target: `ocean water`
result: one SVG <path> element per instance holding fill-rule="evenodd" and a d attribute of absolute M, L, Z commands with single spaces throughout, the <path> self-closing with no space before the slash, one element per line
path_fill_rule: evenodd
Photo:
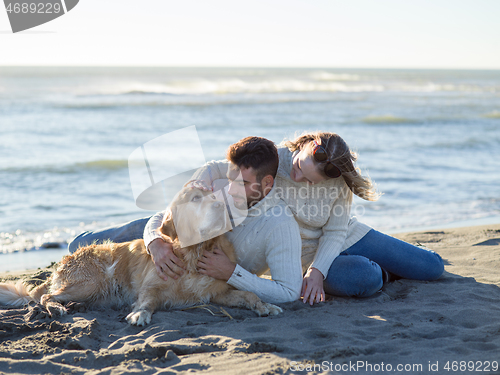
<path fill-rule="evenodd" d="M 394 232 L 417 228 L 443 227 L 462 223 L 500 222 L 500 71 L 393 70 L 339 69 L 191 68 L 0 67 L 0 271 L 44 266 L 66 253 L 66 242 L 83 230 L 95 229 L 153 214 L 135 206 L 129 176 L 127 159 L 132 151 L 151 140 L 175 130 L 195 125 L 207 160 L 221 159 L 228 145 L 248 135 L 263 136 L 277 142 L 306 130 L 327 130 L 340 134 L 359 155 L 358 166 L 373 179 L 384 194 L 378 202 L 354 201 L 354 211 L 360 220 L 382 231 Z"/>

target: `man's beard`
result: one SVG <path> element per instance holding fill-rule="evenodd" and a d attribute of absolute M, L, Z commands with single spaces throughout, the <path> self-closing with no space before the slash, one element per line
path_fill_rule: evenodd
<path fill-rule="evenodd" d="M 264 195 L 262 191 L 261 185 L 259 185 L 259 190 L 256 190 L 252 191 L 252 196 L 250 197 L 242 196 L 238 195 L 233 197 L 233 200 L 235 207 L 241 210 L 246 210 L 250 208 L 259 202 L 263 199 Z M 238 203 L 234 200 L 235 198 L 238 199 Z"/>
<path fill-rule="evenodd" d="M 247 199 L 247 206 L 248 210 L 250 208 L 259 202 L 264 198 L 264 195 L 262 190 L 262 186 L 263 185 L 259 184 L 259 189 L 258 191 L 254 191 L 251 193 L 256 193 Z"/>

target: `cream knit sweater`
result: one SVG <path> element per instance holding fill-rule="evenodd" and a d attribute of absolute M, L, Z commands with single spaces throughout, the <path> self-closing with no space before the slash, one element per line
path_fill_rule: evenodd
<path fill-rule="evenodd" d="M 357 221 L 355 217 L 350 216 L 353 194 L 345 182 L 343 178 L 329 179 L 317 184 L 311 185 L 304 182 L 295 182 L 290 177 L 293 154 L 287 147 L 279 147 L 278 152 L 280 161 L 277 176 L 275 182 L 275 188 L 291 210 L 299 226 L 302 240 L 302 265 L 304 272 L 309 266 L 318 269 L 326 277 L 333 260 L 342 252 L 360 240 L 372 228 Z"/>

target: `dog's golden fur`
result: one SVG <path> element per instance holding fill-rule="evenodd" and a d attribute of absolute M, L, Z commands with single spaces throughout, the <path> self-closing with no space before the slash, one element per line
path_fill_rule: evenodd
<path fill-rule="evenodd" d="M 145 325 L 150 323 L 153 312 L 157 309 L 201 303 L 212 302 L 228 306 L 243 307 L 253 310 L 260 316 L 277 314 L 282 311 L 279 307 L 263 302 L 252 292 L 235 290 L 224 281 L 197 273 L 197 263 L 205 250 L 211 251 L 217 246 L 235 263 L 235 255 L 232 245 L 223 234 L 200 243 L 185 247 L 180 246 L 172 212 L 177 216 L 176 223 L 186 223 L 188 215 L 205 236 L 209 236 L 208 231 L 211 225 L 215 232 L 220 231 L 224 224 L 215 225 L 213 220 L 225 215 L 224 207 L 213 199 L 211 195 L 198 189 L 186 187 L 179 193 L 165 216 L 160 232 L 165 241 L 173 243 L 174 254 L 186 263 L 186 272 L 176 280 L 171 278 L 165 281 L 158 276 L 153 262 L 145 247 L 143 239 L 119 244 L 111 243 L 86 246 L 63 258 L 58 268 L 45 283 L 29 291 L 19 285 L 0 284 L 0 303 L 18 306 L 31 300 L 39 302 L 48 310 L 51 316 L 57 316 L 67 313 L 62 304 L 71 301 L 84 302 L 90 305 L 131 305 L 134 310 L 126 317 L 129 323 L 135 325 Z M 182 204 L 186 207 L 182 210 L 174 210 Z"/>

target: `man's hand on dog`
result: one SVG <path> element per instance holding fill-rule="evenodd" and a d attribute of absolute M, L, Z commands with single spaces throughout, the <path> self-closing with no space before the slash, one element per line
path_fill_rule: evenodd
<path fill-rule="evenodd" d="M 204 251 L 203 257 L 199 260 L 197 265 L 199 273 L 205 275 L 221 280 L 228 281 L 234 271 L 236 264 L 232 263 L 229 259 L 224 252 L 215 246 L 213 252 L 208 251 Z"/>
<path fill-rule="evenodd" d="M 172 244 L 166 242 L 159 238 L 151 242 L 149 246 L 149 251 L 156 268 L 158 274 L 163 280 L 167 280 L 169 277 L 176 279 L 184 273 L 185 265 L 173 252 Z"/>

